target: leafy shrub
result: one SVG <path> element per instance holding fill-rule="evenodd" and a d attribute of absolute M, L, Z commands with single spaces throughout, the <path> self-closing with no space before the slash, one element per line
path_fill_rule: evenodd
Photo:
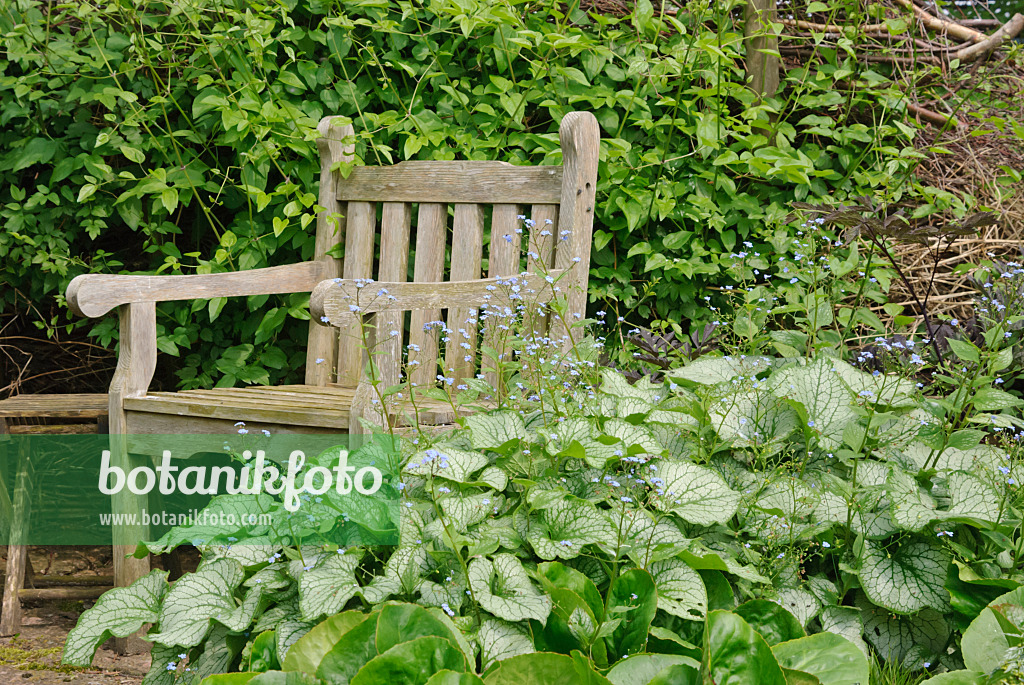
<path fill-rule="evenodd" d="M 826 227 L 810 222 L 801 235 L 780 243 L 773 262 L 757 267 L 757 252 L 735 257 L 740 284 L 735 316 L 720 319 L 722 349 L 666 369 L 661 381 L 629 383 L 621 372 L 595 363 L 604 342 L 574 334 L 575 345 L 536 337 L 530 326 L 534 304 L 512 279 L 504 286 L 524 297 L 515 316 L 485 307 L 480 317 L 508 329 L 510 355 L 499 363 L 497 388 L 478 378 L 461 385 L 375 387 L 378 403 L 441 398 L 457 409 L 475 408 L 454 430 L 436 433 L 424 426 L 401 441 L 399 545 L 338 545 L 334 528 L 314 520 L 300 536 L 278 503 L 222 495 L 211 506 L 276 512 L 276 522 L 239 545 L 244 530 L 179 528 L 139 550 L 159 552 L 202 536 L 204 563 L 169 589 L 158 571 L 129 588 L 114 590 L 83 616 L 67 642 L 65 660 L 85 664 L 100 641 L 155 622 L 153 684 L 170 669 L 187 682 L 222 671 L 287 668 L 344 683 L 386 650 L 363 650 L 370 637 L 344 639 L 331 622 L 362 620 L 379 622 L 395 601 L 414 602 L 445 628 L 437 660 L 503 683 L 502 669 L 566 655 L 556 661 L 592 682 L 622 674 L 625 682 L 688 682 L 698 676 L 719 681 L 748 667 L 772 682 L 788 682 L 786 669 L 807 670 L 824 682 L 864 682 L 848 672 L 830 674 L 820 663 L 838 667 L 836 653 L 858 674 L 867 669 L 867 652 L 910 671 L 970 669 L 968 629 L 994 599 L 1019 586 L 1022 513 L 1019 398 L 998 388 L 1018 342 L 1019 308 L 992 318 L 979 344 L 951 333 L 943 362 L 912 330 L 846 356 L 844 329 L 857 307 L 836 309 L 865 250 L 858 242 L 841 247 Z M 292 652 L 306 633 L 322 654 L 338 652 L 330 667 Z M 1024 268 L 991 275 L 1013 292 Z M 299 512 L 317 519 L 330 497 Z M 693 659 L 669 663 L 664 654 Z M 407 681 L 425 682 L 425 670 Z"/>
<path fill-rule="evenodd" d="M 642 0 L 631 17 L 617 18 L 549 2 L 329 2 L 294 0 L 264 6 L 213 0 L 49 4 L 15 0 L 0 20 L 7 55 L 0 63 L 0 198 L 3 307 L 26 307 L 59 293 L 70 277 L 85 271 L 187 273 L 246 269 L 307 259 L 312 253 L 318 163 L 313 126 L 325 114 L 345 114 L 357 124 L 359 160 L 373 165 L 409 159 L 501 159 L 517 163 L 558 163 L 557 124 L 569 109 L 591 109 L 601 122 L 603 139 L 590 296 L 638 319 L 709 321 L 702 299 L 705 285 L 731 283 L 730 254 L 748 240 L 766 253 L 793 200 L 880 194 L 897 200 L 915 158 L 914 129 L 898 121 L 903 96 L 879 68 L 859 62 L 852 50 L 824 50 L 825 64 L 788 69 L 780 96 L 760 103 L 743 82 L 742 32 L 732 20 L 740 1 L 694 5 L 678 15 L 660 15 Z M 304 295 L 161 304 L 158 313 L 160 351 L 178 356 L 177 383 L 184 387 L 276 382 L 298 375 L 308 314 Z M 102 345 L 117 337 L 111 318 L 91 329 Z M 39 326 L 65 325 L 57 311 L 42 314 Z M 942 195 L 929 199 L 931 209 L 947 208 L 955 199 Z"/>

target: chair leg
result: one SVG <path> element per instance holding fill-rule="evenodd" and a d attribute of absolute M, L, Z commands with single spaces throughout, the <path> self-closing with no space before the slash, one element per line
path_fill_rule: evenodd
<path fill-rule="evenodd" d="M 29 466 L 30 461 L 25 447 L 20 447 L 12 518 L 11 522 L 2 610 L 0 614 L 0 635 L 7 636 L 21 632 L 21 607 L 19 593 L 23 587 L 28 547 L 23 544 L 27 539 L 29 520 L 29 491 L 30 487 Z"/>
<path fill-rule="evenodd" d="M 112 497 L 112 512 L 119 522 L 112 525 L 114 580 L 115 587 L 126 587 L 151 571 L 149 557 L 139 559 L 132 556 L 138 543 L 149 539 L 148 526 L 142 525 L 142 515 L 147 506 L 147 498 L 131 493 L 126 487 Z M 149 462 L 128 453 L 126 435 L 110 433 L 111 464 L 120 468 L 127 474 L 134 468 Z M 148 651 L 150 644 L 141 639 L 144 630 L 127 638 L 114 638 L 114 650 L 120 654 L 133 654 Z"/>

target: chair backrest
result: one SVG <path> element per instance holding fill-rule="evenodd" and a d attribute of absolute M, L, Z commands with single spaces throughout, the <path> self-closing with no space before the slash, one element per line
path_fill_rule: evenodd
<path fill-rule="evenodd" d="M 567 269 L 568 311 L 584 315 L 598 165 L 599 127 L 590 112 L 569 112 L 562 120 L 559 133 L 563 157 L 562 166 L 519 166 L 497 161 L 408 161 L 389 167 L 355 167 L 345 179 L 331 166 L 351 160 L 352 125 L 336 125 L 337 117 L 326 117 L 320 124 L 321 178 L 319 204 L 325 209 L 318 218 L 314 259 L 324 262 L 324 278 L 367 279 L 388 282 L 470 281 L 549 269 Z M 436 376 L 441 353 L 445 375 L 459 379 L 474 376 L 481 367 L 477 329 L 470 308 L 452 306 L 444 320 L 440 309 L 410 311 L 407 336 L 403 312 L 378 313 L 375 330 L 384 332 L 374 344 L 375 360 L 386 385 L 397 382 L 404 347 L 411 344 L 410 358 L 417 361 L 415 381 L 429 383 Z M 334 383 L 355 388 L 359 383 L 365 359 L 356 323 L 339 329 L 322 327 L 314 320 L 310 329 L 306 382 L 311 385 Z M 438 328 L 425 325 L 442 319 L 458 339 L 439 349 Z M 329 256 L 336 244 L 343 243 L 343 260 Z M 482 273 L 487 237 L 487 272 Z"/>

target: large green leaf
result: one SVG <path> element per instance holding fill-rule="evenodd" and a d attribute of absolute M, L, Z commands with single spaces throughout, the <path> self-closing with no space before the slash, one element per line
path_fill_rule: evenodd
<path fill-rule="evenodd" d="M 457 647 L 459 641 L 453 629 L 439 618 L 423 607 L 413 604 L 387 604 L 381 609 L 378 619 L 376 641 L 378 651 L 383 653 L 399 643 L 421 637 L 434 636 L 444 638 Z"/>
<path fill-rule="evenodd" d="M 211 620 L 217 620 L 233 630 L 240 630 L 249 624 L 257 608 L 252 602 L 262 591 L 251 591 L 240 607 L 233 595 L 244 578 L 243 568 L 238 562 L 228 559 L 219 559 L 204 564 L 194 573 L 188 574 L 177 580 L 165 598 L 158 618 L 159 633 L 149 635 L 151 640 L 167 645 L 194 646 L 201 642 L 209 630 Z"/>
<path fill-rule="evenodd" d="M 780 447 L 788 436 L 798 427 L 799 418 L 793 409 L 770 393 L 758 390 L 747 393 L 727 396 L 709 408 L 710 422 L 720 437 L 732 441 L 736 447 L 757 447 L 762 448 L 769 446 L 773 449 Z"/>
<path fill-rule="evenodd" d="M 824 685 L 868 685 L 870 668 L 867 658 L 853 643 L 838 635 L 828 632 L 824 632 L 780 643 L 772 647 L 772 651 L 780 665 L 785 668 L 806 672 L 814 676 Z"/>
<path fill-rule="evenodd" d="M 482 670 L 486 671 L 495 663 L 517 656 L 534 652 L 534 646 L 529 633 L 521 624 L 516 624 L 487 617 L 482 623 L 478 636 L 478 642 L 480 646 Z"/>
<path fill-rule="evenodd" d="M 761 635 L 770 646 L 803 637 L 805 633 L 801 624 L 792 613 L 776 602 L 762 599 L 746 601 L 733 610 Z"/>
<path fill-rule="evenodd" d="M 604 612 L 604 600 L 593 581 L 580 571 L 566 566 L 560 562 L 545 562 L 538 565 L 537 570 L 538 578 L 546 589 L 559 587 L 571 590 L 583 598 L 596 618 L 602 619 Z"/>
<path fill-rule="evenodd" d="M 942 614 L 932 609 L 926 609 L 910 615 L 900 615 L 872 604 L 863 593 L 857 593 L 856 605 L 861 611 L 865 636 L 883 659 L 917 668 L 925 661 L 935 663 L 946 647 L 952 628 Z"/>
<path fill-rule="evenodd" d="M 366 620 L 354 626 L 341 637 L 323 658 L 315 674 L 332 685 L 347 685 L 363 665 L 379 654 L 376 645 L 376 628 L 379 612 L 370 615 Z"/>
<path fill-rule="evenodd" d="M 556 502 L 551 506 L 541 511 L 531 523 L 530 530 L 527 538 L 537 555 L 543 559 L 550 560 L 557 558 L 569 559 L 579 556 L 586 545 L 597 543 L 610 543 L 614 538 L 615 533 L 608 519 L 592 503 L 573 497 L 568 497 Z"/>
<path fill-rule="evenodd" d="M 441 670 L 436 673 L 427 681 L 426 685 L 483 685 L 484 681 L 480 677 L 473 673 L 461 673 L 449 670 Z"/>
<path fill-rule="evenodd" d="M 518 441 L 527 438 L 527 430 L 523 421 L 519 414 L 513 411 L 498 411 L 494 412 L 480 412 L 469 415 L 466 419 L 466 423 L 472 432 L 472 440 L 474 448 L 478 450 L 500 448 L 507 443 L 514 440 Z"/>
<path fill-rule="evenodd" d="M 513 657 L 501 662 L 484 680 L 486 685 L 523 685 L 535 683 L 547 685 L 611 685 L 610 680 L 566 655 L 539 652 Z"/>
<path fill-rule="evenodd" d="M 646 685 L 662 671 L 673 666 L 682 666 L 696 674 L 700 668 L 700 663 L 689 657 L 676 655 L 658 654 L 639 654 L 618 662 L 605 676 L 615 685 Z"/>
<path fill-rule="evenodd" d="M 771 376 L 770 387 L 777 396 L 799 403 L 804 409 L 809 426 L 818 433 L 821 446 L 827 449 L 837 448 L 842 442 L 843 429 L 858 418 L 853 408 L 853 393 L 827 357 L 821 356 L 808 365 L 791 365 L 778 370 Z"/>
<path fill-rule="evenodd" d="M 734 612 L 717 610 L 709 612 L 705 628 L 704 670 L 713 682 L 720 685 L 786 685 L 786 679 L 768 644 L 748 623 Z"/>
<path fill-rule="evenodd" d="M 355 570 L 358 564 L 358 558 L 350 554 L 336 554 L 329 557 L 318 567 L 302 573 L 299 580 L 300 611 L 305 620 L 315 620 L 326 614 L 334 614 L 340 611 L 344 606 L 359 590 L 355 577 Z"/>
<path fill-rule="evenodd" d="M 913 541 L 892 545 L 888 550 L 872 541 L 866 539 L 860 561 L 859 577 L 863 588 L 871 602 L 900 614 L 911 614 L 925 608 L 931 608 L 941 611 L 949 610 L 949 597 L 944 587 L 945 580 L 950 560 L 944 550 L 928 542 Z"/>
<path fill-rule="evenodd" d="M 313 675 L 297 672 L 269 671 L 255 676 L 252 680 L 247 681 L 247 685 L 322 685 L 322 681 Z"/>
<path fill-rule="evenodd" d="M 997 668 L 1002 662 L 1007 649 L 1011 646 L 995 613 L 991 608 L 985 608 L 971 623 L 963 634 L 961 643 L 965 666 L 971 671 L 982 672 L 990 672 Z"/>
<path fill-rule="evenodd" d="M 441 444 L 432 449 L 419 452 L 412 456 L 403 470 L 406 473 L 427 477 L 431 475 L 460 483 L 472 480 L 471 476 L 487 465 L 488 461 L 486 456 L 478 452 L 456 448 L 446 444 Z"/>
<path fill-rule="evenodd" d="M 951 502 L 949 517 L 961 518 L 990 523 L 997 523 L 1000 515 L 1000 495 L 994 487 L 976 474 L 962 471 L 954 471 L 948 475 L 948 484 Z"/>
<path fill-rule="evenodd" d="M 658 608 L 658 599 L 654 579 L 647 570 L 633 568 L 616 577 L 608 590 L 606 619 L 622 619 L 607 640 L 613 657 L 618 657 L 644 650 L 649 628 Z"/>
<path fill-rule="evenodd" d="M 96 649 L 110 637 L 126 637 L 138 631 L 144 624 L 156 621 L 160 605 L 168 586 L 166 572 L 153 571 L 124 588 L 115 588 L 103 594 L 94 606 L 83 613 L 74 628 L 67 634 L 61 663 L 86 667 L 91 664 Z"/>
<path fill-rule="evenodd" d="M 552 610 L 544 626 L 535 621 L 531 626 L 535 646 L 538 651 L 549 651 L 569 654 L 574 650 L 587 650 L 598 630 L 598 620 L 584 599 L 574 591 L 559 587 L 551 587 L 545 589 L 552 602 Z"/>
<path fill-rule="evenodd" d="M 717 473 L 707 468 L 689 462 L 663 461 L 657 462 L 657 476 L 650 478 L 659 496 L 653 502 L 660 509 L 675 512 L 688 522 L 700 525 L 708 525 L 727 522 L 736 512 L 740 495 L 729 488 L 724 479 Z"/>
<path fill-rule="evenodd" d="M 367 615 L 360 611 L 348 611 L 330 617 L 314 627 L 290 647 L 282 666 L 285 671 L 301 671 L 315 674 L 323 658 L 347 631 L 367 619 Z"/>
<path fill-rule="evenodd" d="M 352 685 L 380 685 L 384 684 L 405 685 L 424 685 L 433 675 L 442 670 L 449 670 L 457 672 L 467 672 L 468 666 L 465 656 L 447 639 L 435 636 L 422 636 L 396 645 L 367 662 L 350 681 Z"/>
<path fill-rule="evenodd" d="M 825 606 L 820 613 L 819 619 L 823 630 L 832 633 L 843 636 L 860 649 L 863 654 L 868 655 L 868 648 L 863 639 L 864 627 L 860 608 L 844 606 Z"/>
<path fill-rule="evenodd" d="M 532 618 L 544 623 L 551 610 L 551 600 L 536 588 L 530 580 L 520 560 L 510 554 L 496 554 L 493 559 L 481 558 L 474 559 L 469 566 L 469 581 L 476 599 L 483 608 L 500 618 L 510 621 L 519 621 Z"/>
<path fill-rule="evenodd" d="M 987 685 L 991 682 L 986 674 L 963 670 L 959 670 L 941 674 L 923 681 L 918 685 Z"/>
<path fill-rule="evenodd" d="M 750 356 L 742 357 L 732 356 L 716 357 L 707 356 L 696 359 L 683 368 L 669 370 L 665 376 L 676 382 L 686 381 L 704 385 L 715 385 L 728 382 L 739 376 L 751 377 L 768 370 L 771 366 L 771 361 L 768 357 Z"/>
<path fill-rule="evenodd" d="M 650 565 L 648 570 L 654 579 L 657 588 L 658 608 L 670 614 L 689 620 L 702 620 L 707 612 L 707 593 L 700 575 L 686 563 L 677 559 L 667 559 Z"/>

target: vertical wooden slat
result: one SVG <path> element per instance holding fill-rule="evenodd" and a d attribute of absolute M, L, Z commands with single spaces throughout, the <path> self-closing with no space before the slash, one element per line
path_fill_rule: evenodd
<path fill-rule="evenodd" d="M 317 217 L 315 245 L 313 259 L 324 262 L 323 279 L 340 277 L 341 269 L 340 261 L 326 254 L 334 245 L 345 238 L 345 219 L 342 213 L 342 204 L 337 199 L 336 172 L 331 172 L 331 166 L 340 161 L 351 161 L 355 149 L 351 143 L 345 144 L 342 140 L 355 134 L 352 125 L 333 126 L 332 123 L 341 117 L 324 117 L 318 127 L 319 137 L 316 142 L 321 157 L 320 180 L 318 203 L 323 209 Z M 308 336 L 305 382 L 309 385 L 326 385 L 330 380 L 336 361 L 338 335 L 336 329 L 319 325 L 317 321 L 311 321 Z"/>
<path fill-rule="evenodd" d="M 564 326 L 571 328 L 586 314 L 587 293 L 598 166 L 600 134 L 596 118 L 588 112 L 570 112 L 563 118 L 559 133 L 563 155 L 562 201 L 559 209 L 558 230 L 555 235 L 556 247 L 555 264 L 558 269 L 571 269 L 563 282 L 562 290 L 567 293 L 568 309 L 564 316 L 565 322 L 552 322 L 552 337 L 563 340 L 566 349 L 573 343 Z"/>
<path fill-rule="evenodd" d="M 19 593 L 23 586 L 28 549 L 26 545 L 29 522 L 29 503 L 31 480 L 29 473 L 30 465 L 27 442 L 21 442 L 18 447 L 18 457 L 13 516 L 11 520 L 2 609 L 0 616 L 0 635 L 9 636 L 21 632 L 21 608 Z"/>
<path fill-rule="evenodd" d="M 442 280 L 445 260 L 447 213 L 447 205 L 434 203 L 420 203 L 418 211 L 414 282 L 437 282 Z M 409 376 L 411 381 L 421 385 L 432 382 L 437 373 L 438 347 L 438 329 L 423 330 L 426 324 L 440 320 L 441 310 L 416 310 L 411 313 L 410 334 L 410 344 L 409 361 L 418 363 L 410 367 Z"/>
<path fill-rule="evenodd" d="M 376 214 L 375 204 L 368 202 L 349 202 L 348 206 L 343 275 L 345 279 L 372 278 Z M 364 347 L 359 324 L 356 322 L 339 329 L 337 364 L 337 382 L 346 387 L 357 388 L 362 371 Z"/>
<path fill-rule="evenodd" d="M 378 281 L 403 282 L 407 280 L 410 235 L 411 205 L 404 203 L 383 203 L 380 255 Z M 379 372 L 382 390 L 399 382 L 402 357 L 403 335 L 403 314 L 398 311 L 382 311 L 376 317 L 376 339 L 379 345 L 374 351 L 374 361 Z M 386 295 L 376 295 L 379 289 L 374 289 L 373 297 L 386 297 Z"/>
<path fill-rule="evenodd" d="M 475 280 L 480 278 L 483 250 L 484 211 L 479 204 L 455 204 L 449 281 Z M 464 379 L 475 375 L 476 326 L 471 322 L 478 317 L 471 317 L 468 308 L 453 308 L 448 311 L 449 340 L 446 346 L 444 370 L 446 376 L 454 378 L 456 384 L 462 383 Z"/>
<path fill-rule="evenodd" d="M 109 409 L 109 437 L 111 466 L 128 473 L 138 466 L 149 465 L 145 457 L 129 454 L 127 443 L 127 418 L 124 406 L 124 399 L 145 396 L 155 371 L 156 361 L 156 329 L 155 302 L 124 304 L 119 309 L 119 350 L 117 364 L 108 393 Z M 124 489 L 112 496 L 112 513 L 123 518 L 134 517 L 138 524 L 117 524 L 112 527 L 114 579 L 117 587 L 125 587 L 148 573 L 150 569 L 149 557 L 139 559 L 132 556 L 139 541 L 150 539 L 148 526 L 141 524 L 142 513 L 148 509 L 147 498 Z M 114 646 L 118 653 L 138 653 L 149 646 L 141 638 L 146 628 L 129 637 L 115 639 Z"/>
<path fill-rule="evenodd" d="M 518 217 L 519 209 L 517 205 L 496 203 L 493 207 L 488 278 L 517 276 L 521 271 L 520 265 L 523 223 Z M 504 342 L 509 334 L 500 327 L 511 322 L 496 312 L 486 316 L 486 321 L 481 321 L 484 325 L 484 346 L 494 350 L 501 360 L 506 352 Z M 501 392 L 498 382 L 498 366 L 495 360 L 487 358 L 481 353 L 481 365 L 486 381 Z M 481 315 L 488 310 L 485 305 L 481 310 Z"/>
<path fill-rule="evenodd" d="M 554 250 L 558 221 L 558 206 L 545 205 L 533 205 L 531 209 L 531 219 L 534 223 L 529 232 L 527 251 L 527 270 L 531 273 L 544 273 L 554 267 Z M 532 307 L 525 318 L 525 330 L 528 335 L 545 336 L 548 329 L 548 317 L 537 313 Z M 562 287 L 560 282 L 555 287 Z"/>

